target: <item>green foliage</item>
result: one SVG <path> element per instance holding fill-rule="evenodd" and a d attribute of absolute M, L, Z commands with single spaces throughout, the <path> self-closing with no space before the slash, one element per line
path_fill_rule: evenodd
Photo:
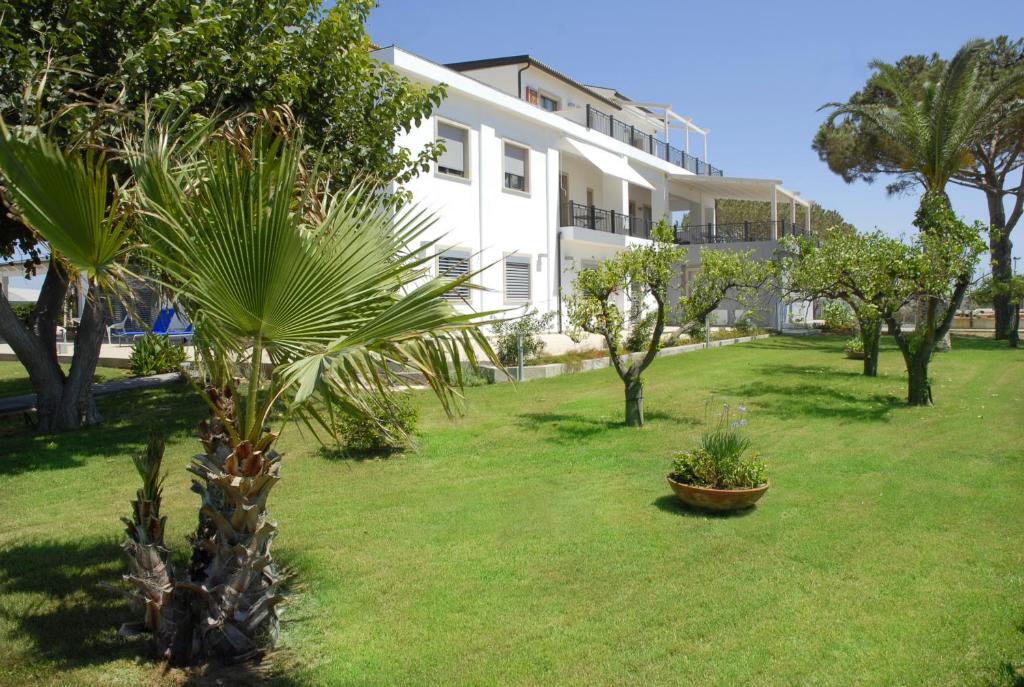
<path fill-rule="evenodd" d="M 874 60 L 870 65 L 875 71 L 864 88 L 844 103 L 831 103 L 832 112 L 815 137 L 814 147 L 831 168 L 849 181 L 860 177 L 870 181 L 879 173 L 899 175 L 889 191 L 897 192 L 917 183 L 932 191 L 942 192 L 950 179 L 955 177 L 976 186 L 988 183 L 974 169 L 984 170 L 987 159 L 998 160 L 1017 145 L 1020 130 L 1024 130 L 1024 111 L 1015 98 L 1024 81 L 1024 41 L 1011 44 L 1003 38 L 992 41 L 970 40 L 947 63 L 936 56 L 906 56 L 893 65 Z"/>
<path fill-rule="evenodd" d="M 418 414 L 408 393 L 402 393 L 391 396 L 388 407 L 383 408 L 373 417 L 351 415 L 340 409 L 336 421 L 336 429 L 339 440 L 347 451 L 359 454 L 371 454 L 384 453 L 408 447 L 417 425 Z"/>
<path fill-rule="evenodd" d="M 196 125 L 217 113 L 234 114 L 288 105 L 322 153 L 320 165 L 338 187 L 347 187 L 357 178 L 381 188 L 393 180 L 406 181 L 434 161 L 441 149 L 433 143 L 416 152 L 395 145 L 396 135 L 425 119 L 444 97 L 444 85 L 421 87 L 374 59 L 365 26 L 373 0 L 341 0 L 328 9 L 315 0 L 206 0 L 200 3 L 183 0 L 0 0 L 0 118 L 11 126 L 45 125 L 48 136 L 64 149 L 85 143 L 118 149 L 123 127 L 140 134 L 145 128 L 147 106 L 153 114 L 187 107 Z M 19 222 L 8 221 L 0 203 L 0 256 L 35 247 L 36 240 Z M 122 183 L 126 169 L 115 170 Z"/>
<path fill-rule="evenodd" d="M 831 300 L 825 305 L 824 312 L 824 330 L 829 332 L 838 333 L 848 333 L 855 330 L 856 323 L 854 314 L 849 306 L 840 300 Z"/>
<path fill-rule="evenodd" d="M 539 334 L 549 330 L 554 320 L 555 313 L 550 311 L 541 316 L 535 308 L 531 308 L 515 319 L 500 319 L 492 321 L 491 328 L 495 335 L 494 349 L 498 359 L 504 367 L 510 367 L 518 364 L 519 339 L 521 338 L 524 363 L 543 353 L 544 343 Z"/>
<path fill-rule="evenodd" d="M 705 318 L 710 317 L 728 295 L 749 310 L 756 298 L 759 289 L 776 277 L 777 271 L 775 263 L 765 260 L 761 261 L 753 259 L 753 251 L 736 251 L 721 249 L 703 248 L 700 255 L 701 267 L 689 285 L 689 293 L 681 295 L 672 312 L 675 322 L 689 331 L 694 338 L 702 338 Z"/>
<path fill-rule="evenodd" d="M 34 303 L 11 303 L 12 310 L 17 318 L 22 322 L 27 324 L 28 320 L 31 315 L 35 305 Z"/>
<path fill-rule="evenodd" d="M 184 347 L 171 340 L 168 336 L 155 335 L 149 332 L 136 340 L 133 345 L 129 361 L 133 376 L 145 376 L 179 371 L 187 357 Z"/>
<path fill-rule="evenodd" d="M 726 199 L 717 199 L 715 203 L 715 220 L 720 224 L 740 224 L 745 221 L 756 222 L 768 222 L 771 218 L 770 205 L 769 201 L 757 201 Z M 850 231 L 854 229 L 838 211 L 824 208 L 816 203 L 811 206 L 811 227 L 815 234 L 820 236 L 830 231 Z M 807 227 L 807 209 L 801 205 L 797 205 L 796 220 L 802 227 Z M 777 217 L 788 219 L 790 215 L 787 204 L 779 202 Z"/>
<path fill-rule="evenodd" d="M 705 420 L 706 428 L 700 437 L 696 448 L 677 452 L 674 457 L 672 478 L 679 482 L 696 486 L 722 489 L 751 488 L 763 485 L 766 481 L 766 466 L 757 453 L 749 453 L 751 442 L 744 432 L 746 424 L 746 407 L 739 405 L 735 419 L 730 405 L 725 401 L 719 410 L 713 396 L 705 402 L 705 414 L 716 409 L 717 421 L 712 425 Z"/>
<path fill-rule="evenodd" d="M 1005 281 L 996 280 L 990 275 L 982 279 L 980 283 L 971 291 L 971 299 L 975 304 L 991 306 L 999 294 L 1007 297 L 1013 302 L 1019 302 L 1024 295 L 1024 276 L 1016 275 Z"/>
<path fill-rule="evenodd" d="M 860 336 L 854 336 L 847 341 L 844 347 L 845 352 L 849 355 L 852 354 L 864 354 L 865 350 L 863 341 Z"/>
<path fill-rule="evenodd" d="M 650 311 L 643 314 L 636 320 L 632 324 L 624 340 L 623 345 L 625 350 L 631 352 L 638 352 L 646 350 L 651 344 L 652 335 L 656 322 L 656 312 Z"/>

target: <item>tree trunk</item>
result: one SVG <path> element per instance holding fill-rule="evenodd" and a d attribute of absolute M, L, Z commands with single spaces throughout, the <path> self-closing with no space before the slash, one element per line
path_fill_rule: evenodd
<path fill-rule="evenodd" d="M 928 377 L 928 368 L 929 356 L 918 353 L 908 362 L 908 404 L 918 406 L 932 406 L 932 399 L 931 389 Z"/>
<path fill-rule="evenodd" d="M 1006 227 L 1005 210 L 1000 193 L 986 192 L 990 218 L 989 240 L 992 276 L 993 281 L 997 284 L 1008 285 L 1012 275 L 1012 243 L 1009 236 L 1010 232 Z M 995 339 L 1000 340 L 1009 339 L 1014 320 L 1014 312 L 1015 300 L 1007 293 L 997 293 L 993 299 L 993 308 L 995 316 Z"/>
<path fill-rule="evenodd" d="M 864 376 L 877 377 L 882 321 L 880 317 L 866 317 L 861 319 L 860 324 L 861 338 L 864 350 L 863 372 Z"/>
<path fill-rule="evenodd" d="M 1012 325 L 1008 339 L 1009 346 L 1013 348 L 1020 348 L 1019 334 L 1020 324 L 1019 312 L 1022 304 L 1015 299 L 1012 302 L 1012 317 L 1011 321 Z"/>
<path fill-rule="evenodd" d="M 644 422 L 643 409 L 643 383 L 641 379 L 637 378 L 626 383 L 625 390 L 625 421 L 627 426 L 633 426 L 638 427 L 643 426 Z"/>
<path fill-rule="evenodd" d="M 70 372 L 66 375 L 59 364 L 56 349 L 56 326 L 68 285 L 67 276 L 57 262 L 52 261 L 28 325 L 18 320 L 6 298 L 0 294 L 0 334 L 11 347 L 26 370 L 36 396 L 37 422 L 36 431 L 46 434 L 101 422 L 92 394 L 92 385 L 104 331 L 104 315 L 98 289 L 91 287 L 77 338 Z"/>

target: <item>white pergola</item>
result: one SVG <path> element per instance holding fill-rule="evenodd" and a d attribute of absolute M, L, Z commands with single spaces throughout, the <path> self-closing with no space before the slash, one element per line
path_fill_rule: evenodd
<path fill-rule="evenodd" d="M 668 144 L 671 129 L 681 130 L 683 134 L 683 151 L 690 155 L 689 144 L 689 134 L 693 132 L 703 136 L 703 162 L 709 164 L 708 151 L 708 139 L 709 129 L 699 127 L 693 123 L 692 118 L 681 115 L 672 110 L 671 105 L 662 103 L 652 103 L 631 101 L 627 104 L 639 108 L 656 109 L 661 111 L 660 115 L 651 112 L 662 121 L 664 132 L 664 140 Z"/>
<path fill-rule="evenodd" d="M 790 223 L 796 225 L 796 208 L 799 204 L 807 209 L 807 226 L 803 228 L 809 232 L 812 202 L 801 197 L 799 192 L 786 189 L 781 184 L 781 180 L 761 179 L 722 176 L 718 177 L 676 174 L 669 175 L 670 191 L 675 184 L 687 193 L 681 195 L 704 194 L 716 198 L 768 202 L 770 206 L 770 219 L 775 226 L 776 238 L 778 229 L 778 202 L 790 202 Z"/>

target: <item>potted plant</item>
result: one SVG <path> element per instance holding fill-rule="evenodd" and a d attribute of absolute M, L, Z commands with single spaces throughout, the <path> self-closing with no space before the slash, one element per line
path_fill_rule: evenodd
<path fill-rule="evenodd" d="M 860 336 L 855 336 L 846 342 L 845 349 L 846 357 L 851 359 L 860 360 L 865 360 L 865 353 L 863 341 Z"/>
<path fill-rule="evenodd" d="M 667 479 L 676 496 L 689 506 L 718 511 L 734 510 L 753 506 L 769 488 L 765 464 L 758 454 L 750 451 L 750 440 L 744 433 L 746 408 L 742 405 L 737 408 L 738 417 L 734 417 L 729 405 L 726 401 L 718 414 L 717 424 L 712 428 L 708 423 L 695 448 L 677 452 L 674 457 L 673 468 Z M 715 402 L 710 398 L 706 405 L 706 411 Z"/>

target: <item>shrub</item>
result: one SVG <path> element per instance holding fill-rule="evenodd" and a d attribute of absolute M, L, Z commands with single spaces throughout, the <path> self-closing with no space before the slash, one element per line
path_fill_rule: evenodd
<path fill-rule="evenodd" d="M 625 339 L 623 344 L 626 350 L 630 352 L 638 352 L 646 350 L 650 343 L 654 327 L 656 323 L 656 312 L 648 312 L 634 321 L 630 330 Z"/>
<path fill-rule="evenodd" d="M 411 443 L 411 438 L 416 429 L 418 414 L 412 403 L 410 394 L 398 393 L 391 400 L 391 407 L 381 409 L 377 417 L 373 419 L 359 418 L 343 412 L 337 414 L 335 426 L 339 439 L 347 451 L 359 454 L 379 454 L 407 448 Z"/>
<path fill-rule="evenodd" d="M 672 477 L 675 481 L 701 487 L 724 489 L 739 488 L 751 488 L 763 485 L 766 481 L 766 466 L 758 454 L 749 452 L 751 440 L 743 433 L 746 422 L 744 406 L 739 406 L 737 419 L 733 419 L 731 408 L 726 401 L 719 412 L 717 422 L 712 428 L 705 419 L 706 428 L 694 449 L 679 451 L 674 456 Z M 705 403 L 706 413 L 714 402 L 713 397 Z"/>
<path fill-rule="evenodd" d="M 845 351 L 848 355 L 853 354 L 864 354 L 864 347 L 863 342 L 860 336 L 855 336 L 848 340 L 845 346 Z"/>
<path fill-rule="evenodd" d="M 159 336 L 148 333 L 135 341 L 129 361 L 132 374 L 136 376 L 144 376 L 178 371 L 186 360 L 186 353 L 183 346 L 178 345 L 166 336 Z"/>
<path fill-rule="evenodd" d="M 29 316 L 30 316 L 35 306 L 34 303 L 20 303 L 11 303 L 11 307 L 16 317 L 22 322 L 27 324 Z"/>
<path fill-rule="evenodd" d="M 751 313 L 747 311 L 734 323 L 733 328 L 737 336 L 751 336 L 759 334 L 761 330 L 754 321 Z"/>
<path fill-rule="evenodd" d="M 831 300 L 826 305 L 824 309 L 824 330 L 839 333 L 849 333 L 855 331 L 855 321 L 854 316 L 850 308 L 843 302 L 839 300 Z"/>
<path fill-rule="evenodd" d="M 539 335 L 551 327 L 555 313 L 551 311 L 540 316 L 535 308 L 530 308 L 519 318 L 508 320 L 495 320 L 490 324 L 495 335 L 495 343 L 494 350 L 500 362 L 507 368 L 518 364 L 518 338 L 522 337 L 522 349 L 524 362 L 542 353 L 544 348 L 544 344 Z"/>

